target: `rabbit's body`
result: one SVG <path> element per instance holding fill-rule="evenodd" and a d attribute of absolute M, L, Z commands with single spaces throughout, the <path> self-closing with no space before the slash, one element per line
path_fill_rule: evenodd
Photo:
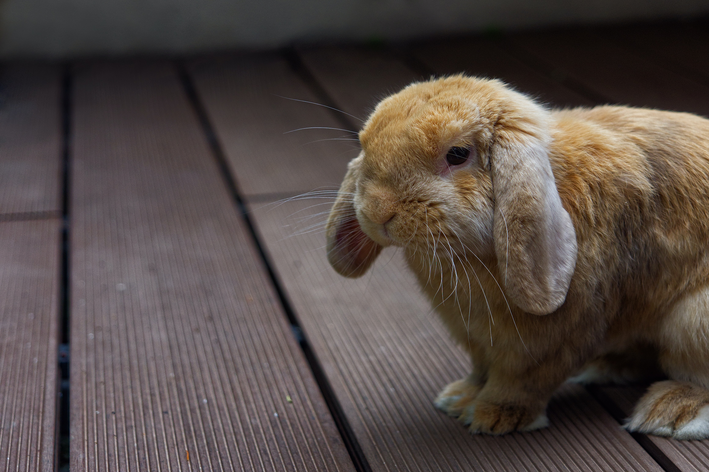
<path fill-rule="evenodd" d="M 548 112 L 529 99 L 495 82 L 459 77 L 414 85 L 382 102 L 361 132 L 363 152 L 351 165 L 328 224 L 328 249 L 334 267 L 347 276 L 361 275 L 385 245 L 403 246 L 408 264 L 457 341 L 471 353 L 474 369 L 469 377 L 448 386 L 435 402 L 440 408 L 470 424 L 472 431 L 494 433 L 533 429 L 546 425 L 545 407 L 553 391 L 570 376 L 580 372 L 579 381 L 631 380 L 653 374 L 657 365 L 673 380 L 657 383 L 641 401 L 629 425 L 631 429 L 678 437 L 709 437 L 709 317 L 709 120 L 687 114 L 618 107 L 602 107 Z M 470 157 L 457 156 L 466 148 Z"/>

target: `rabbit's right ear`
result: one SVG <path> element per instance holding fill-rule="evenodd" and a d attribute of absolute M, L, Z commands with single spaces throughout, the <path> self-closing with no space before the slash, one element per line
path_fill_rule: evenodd
<path fill-rule="evenodd" d="M 356 182 L 363 156 L 361 155 L 349 163 L 347 172 L 329 216 L 326 226 L 327 250 L 328 260 L 334 269 L 343 276 L 354 278 L 362 276 L 372 264 L 383 248 L 363 232 L 357 219 L 354 204 L 356 188 Z"/>
<path fill-rule="evenodd" d="M 539 315 L 549 314 L 559 308 L 565 300 L 575 268 L 577 253 L 576 234 L 570 216 L 563 207 L 555 182 L 547 152 L 548 143 L 551 139 L 544 125 L 535 123 L 532 118 L 508 124 L 508 130 L 499 132 L 492 154 L 492 166 L 495 203 L 494 228 L 496 253 L 499 262 L 504 269 L 504 285 L 515 304 L 527 312 Z"/>

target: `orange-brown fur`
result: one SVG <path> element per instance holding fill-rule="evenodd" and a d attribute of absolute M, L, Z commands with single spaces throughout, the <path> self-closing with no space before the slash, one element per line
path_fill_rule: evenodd
<path fill-rule="evenodd" d="M 328 223 L 328 241 L 332 265 L 345 275 L 362 275 L 383 245 L 400 245 L 421 286 L 459 344 L 470 352 L 474 368 L 472 376 L 448 387 L 436 402 L 441 408 L 471 424 L 473 432 L 501 433 L 545 426 L 544 410 L 551 394 L 564 380 L 595 360 L 598 371 L 610 370 L 625 353 L 646 346 L 648 370 L 658 363 L 669 376 L 680 381 L 668 386 L 659 400 L 648 393 L 630 424 L 637 430 L 663 416 L 662 428 L 687 423 L 709 399 L 709 302 L 709 121 L 695 115 L 610 106 L 549 112 L 497 82 L 457 76 L 413 85 L 379 105 L 359 136 L 364 152 L 353 162 Z M 547 261 L 543 233 L 529 235 L 540 221 L 555 228 L 556 220 L 538 216 L 539 200 L 533 190 L 524 191 L 527 167 L 501 162 L 518 151 L 535 159 L 544 151 L 540 165 L 550 165 L 559 199 L 575 230 L 575 248 L 568 238 L 559 240 L 566 248 L 560 264 L 574 256 L 573 275 L 560 305 L 556 296 L 538 305 L 528 299 L 546 288 L 527 289 L 537 272 L 523 269 L 527 251 L 535 261 Z M 343 233 L 339 215 L 354 211 L 360 228 L 345 236 L 360 239 L 369 252 L 352 255 L 337 244 L 335 234 Z M 441 162 L 450 146 L 470 146 L 477 162 L 449 172 Z M 509 200 L 498 192 L 503 182 L 521 194 Z M 656 412 L 676 403 L 677 414 Z M 632 369 L 645 370 L 637 354 Z M 520 309 L 528 303 L 535 315 Z M 532 238 L 521 247 L 519 237 Z"/>

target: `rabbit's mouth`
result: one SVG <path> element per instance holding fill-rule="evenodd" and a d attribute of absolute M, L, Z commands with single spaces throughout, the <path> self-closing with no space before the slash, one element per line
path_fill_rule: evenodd
<path fill-rule="evenodd" d="M 387 239 L 392 239 L 387 228 L 387 224 L 390 222 L 388 222 L 383 225 L 382 226 L 381 230 L 383 234 L 383 236 Z"/>

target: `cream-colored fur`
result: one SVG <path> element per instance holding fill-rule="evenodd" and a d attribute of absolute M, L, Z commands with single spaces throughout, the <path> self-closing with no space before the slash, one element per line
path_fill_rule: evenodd
<path fill-rule="evenodd" d="M 361 154 L 351 163 L 327 224 L 328 257 L 334 268 L 344 276 L 362 276 L 384 246 L 400 246 L 421 286 L 456 339 L 471 354 L 474 370 L 470 376 L 447 387 L 435 402 L 438 407 L 470 424 L 471 431 L 497 434 L 546 426 L 545 406 L 554 390 L 566 379 L 588 367 L 579 380 L 636 379 L 659 367 L 673 380 L 659 384 L 642 399 L 628 425 L 629 429 L 683 438 L 709 437 L 709 342 L 709 121 L 694 115 L 624 107 L 611 107 L 550 111 L 498 81 L 456 76 L 412 85 L 382 101 L 360 132 Z M 446 158 L 452 146 L 471 150 L 465 163 Z"/>

